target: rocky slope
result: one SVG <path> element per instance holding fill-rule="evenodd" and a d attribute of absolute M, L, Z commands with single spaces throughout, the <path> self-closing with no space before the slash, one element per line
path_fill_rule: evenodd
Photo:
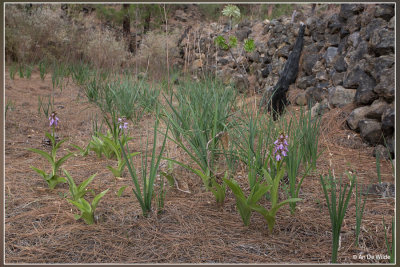
<path fill-rule="evenodd" d="M 269 21 L 243 21 L 231 29 L 227 26 L 215 23 L 196 25 L 187 27 L 179 40 L 180 64 L 184 69 L 193 73 L 210 72 L 220 77 L 226 84 L 234 83 L 240 92 L 253 91 L 260 93 L 271 90 L 276 83 L 295 42 L 300 21 L 307 24 L 299 73 L 292 89 L 301 89 L 292 104 L 303 105 L 311 103 L 315 114 L 321 114 L 333 108 L 349 105 L 353 107 L 347 119 L 347 124 L 350 129 L 359 132 L 363 141 L 371 145 L 383 145 L 387 143 L 393 157 L 394 154 L 394 87 L 394 31 L 394 4 L 342 4 L 338 10 L 329 15 L 311 16 L 300 12 L 293 18 L 283 17 Z M 219 34 L 227 38 L 233 34 L 238 38 L 238 46 L 232 52 L 220 50 L 214 44 L 214 40 Z M 248 38 L 255 39 L 256 50 L 250 54 L 243 51 L 243 41 Z M 181 11 L 177 15 L 186 17 Z"/>

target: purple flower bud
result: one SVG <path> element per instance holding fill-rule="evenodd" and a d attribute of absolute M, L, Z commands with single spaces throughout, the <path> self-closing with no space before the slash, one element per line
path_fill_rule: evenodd
<path fill-rule="evenodd" d="M 280 154 L 277 154 L 276 157 L 276 161 L 280 161 L 281 159 L 281 158 Z"/>

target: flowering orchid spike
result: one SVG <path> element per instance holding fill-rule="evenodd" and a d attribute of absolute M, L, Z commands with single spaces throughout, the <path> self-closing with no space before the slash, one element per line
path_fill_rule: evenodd
<path fill-rule="evenodd" d="M 281 133 L 278 138 L 274 143 L 275 147 L 274 148 L 273 154 L 275 157 L 276 161 L 280 161 L 284 159 L 283 158 L 287 156 L 288 150 L 288 144 L 287 140 L 288 136 Z"/>
<path fill-rule="evenodd" d="M 59 118 L 57 117 L 55 112 L 52 112 L 49 118 L 50 123 L 50 127 L 54 125 L 55 126 L 59 125 L 58 124 Z"/>

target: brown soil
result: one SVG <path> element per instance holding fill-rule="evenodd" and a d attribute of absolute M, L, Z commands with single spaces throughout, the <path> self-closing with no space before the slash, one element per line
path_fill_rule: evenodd
<path fill-rule="evenodd" d="M 27 148 L 49 149 L 43 146 L 44 133 L 49 130 L 47 117 L 38 112 L 38 96 L 48 96 L 52 90 L 50 74 L 43 82 L 35 71 L 29 80 L 16 77 L 13 81 L 6 70 L 5 102 L 11 100 L 15 107 L 8 111 L 5 126 L 5 263 L 329 263 L 331 253 L 331 234 L 330 219 L 319 179 L 319 174 L 327 174 L 329 169 L 333 169 L 336 175 L 342 175 L 346 170 L 356 172 L 359 183 L 367 185 L 377 183 L 375 160 L 372 156 L 372 148 L 361 144 L 357 135 L 341 127 L 343 120 L 340 111 L 334 110 L 325 116 L 323 131 L 320 141 L 322 154 L 317 163 L 317 170 L 305 178 L 300 195 L 302 200 L 293 216 L 287 207 L 279 211 L 274 231 L 271 235 L 263 218 L 257 214 L 252 215 L 250 227 L 244 227 L 236 207 L 234 196 L 229 190 L 223 207 L 217 207 L 213 194 L 203 190 L 199 177 L 177 167 L 175 173 L 181 189 L 169 187 L 166 197 L 164 212 L 143 217 L 138 203 L 131 191 L 133 184 L 127 171 L 121 179 L 115 179 L 105 165 L 114 165 L 116 161 L 99 158 L 92 152 L 86 157 L 77 156 L 67 160 L 63 166 L 78 183 L 97 172 L 96 177 L 89 187 L 98 193 L 110 187 L 110 190 L 100 202 L 97 210 L 98 222 L 93 225 L 86 225 L 82 220 L 76 221 L 72 215 L 78 211 L 61 196 L 69 192 L 67 184 L 58 185 L 54 190 L 49 190 L 44 181 L 29 167 L 49 168 L 44 159 L 31 152 Z M 368 255 L 387 254 L 384 237 L 383 216 L 390 234 L 389 223 L 394 215 L 394 199 L 368 195 L 363 219 L 359 249 L 354 244 L 355 210 L 354 195 L 351 199 L 342 229 L 340 249 L 338 255 L 338 263 L 383 263 L 388 261 L 358 259 L 358 255 Z M 61 122 L 57 131 L 61 138 L 69 138 L 59 151 L 59 156 L 67 153 L 71 143 L 83 146 L 88 143 L 91 133 L 91 118 L 96 112 L 101 119 L 101 112 L 95 107 L 86 102 L 78 87 L 71 83 L 61 91 L 56 89 L 55 106 Z M 154 119 L 149 115 L 136 126 L 130 125 L 130 132 L 133 139 L 129 145 L 133 151 L 143 151 L 147 133 L 151 136 Z M 394 183 L 390 162 L 382 161 L 382 181 Z M 184 161 L 188 161 L 184 153 L 168 142 L 169 156 Z M 121 198 L 116 193 L 123 184 L 128 186 Z M 246 173 L 238 173 L 235 179 L 245 183 Z M 141 157 L 135 157 L 135 164 L 139 166 Z"/>

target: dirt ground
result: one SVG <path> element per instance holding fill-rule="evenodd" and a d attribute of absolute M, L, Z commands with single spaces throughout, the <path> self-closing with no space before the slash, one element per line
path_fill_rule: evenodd
<path fill-rule="evenodd" d="M 63 166 L 79 184 L 94 173 L 98 173 L 90 186 L 97 194 L 106 189 L 111 189 L 100 202 L 97 209 L 98 223 L 87 226 L 82 220 L 76 221 L 72 215 L 78 211 L 62 196 L 69 192 L 67 183 L 59 185 L 53 190 L 49 190 L 43 179 L 29 167 L 48 168 L 48 163 L 41 157 L 27 150 L 27 148 L 50 149 L 43 146 L 44 132 L 49 131 L 48 120 L 42 112 L 38 113 L 38 96 L 45 97 L 52 92 L 51 74 L 43 82 L 36 71 L 29 80 L 16 77 L 11 81 L 7 70 L 5 76 L 5 102 L 12 101 L 14 107 L 8 111 L 5 124 L 5 263 L 329 263 L 331 255 L 331 230 L 329 214 L 319 179 L 320 174 L 327 174 L 329 169 L 333 169 L 336 175 L 343 175 L 345 171 L 356 171 L 358 182 L 364 185 L 376 184 L 378 180 L 372 148 L 361 144 L 358 135 L 339 127 L 340 111 L 332 111 L 329 118 L 325 120 L 325 129 L 320 140 L 322 154 L 317 163 L 317 170 L 306 177 L 299 197 L 303 199 L 292 216 L 288 208 L 279 210 L 274 231 L 270 234 L 266 223 L 260 215 L 253 213 L 249 227 L 244 227 L 236 207 L 234 195 L 228 190 L 224 206 L 218 207 L 211 192 L 205 192 L 202 187 L 201 179 L 184 170 L 176 168 L 175 175 L 179 181 L 180 189 L 169 187 L 166 195 L 164 212 L 144 218 L 132 191 L 133 184 L 127 170 L 121 179 L 115 179 L 105 165 L 115 165 L 115 160 L 100 159 L 92 152 L 86 157 L 77 156 L 69 159 Z M 387 263 L 387 260 L 365 259 L 366 255 L 387 255 L 384 236 L 383 216 L 391 239 L 390 221 L 394 215 L 395 198 L 368 194 L 360 236 L 360 246 L 356 248 L 354 235 L 355 219 L 355 196 L 351 198 L 342 229 L 341 242 L 338 258 L 338 263 Z M 55 106 L 60 122 L 57 132 L 61 138 L 69 138 L 59 151 L 59 156 L 74 150 L 69 144 L 87 145 L 92 130 L 91 119 L 96 112 L 101 119 L 101 113 L 95 106 L 88 104 L 77 86 L 71 82 L 61 91 L 56 89 Z M 130 134 L 133 138 L 129 147 L 134 151 L 143 151 L 147 133 L 152 134 L 153 120 L 150 115 L 134 126 L 130 124 Z M 394 183 L 390 161 L 383 161 L 381 167 L 382 181 Z M 169 141 L 167 149 L 169 156 L 185 161 L 186 156 Z M 245 182 L 246 173 L 239 172 L 234 179 Z M 123 184 L 128 186 L 121 198 L 116 193 Z M 136 157 L 135 165 L 139 166 L 141 157 Z"/>

